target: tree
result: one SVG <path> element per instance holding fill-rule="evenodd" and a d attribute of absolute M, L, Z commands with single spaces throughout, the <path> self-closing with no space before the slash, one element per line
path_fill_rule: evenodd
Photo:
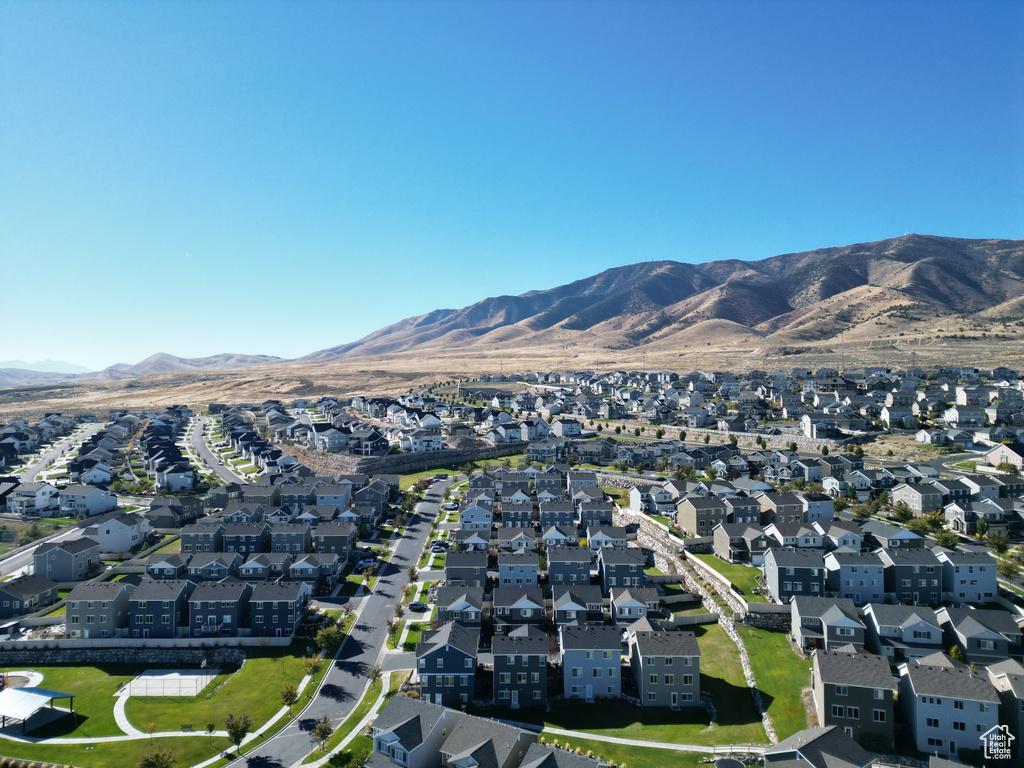
<path fill-rule="evenodd" d="M 966 663 L 966 657 L 962 649 L 958 645 L 954 644 L 949 650 L 949 656 L 953 659 L 962 663 Z"/>
<path fill-rule="evenodd" d="M 396 604 L 394 610 L 394 614 L 397 619 L 401 619 L 404 615 L 405 611 L 404 607 L 400 604 Z"/>
<path fill-rule="evenodd" d="M 664 437 L 665 431 L 664 429 L 659 428 L 656 432 L 656 438 L 660 440 Z"/>
<path fill-rule="evenodd" d="M 212 737 L 216 731 L 216 722 L 208 722 L 206 726 L 206 732 L 208 735 L 211 745 L 212 743 Z"/>
<path fill-rule="evenodd" d="M 838 498 L 833 501 L 833 508 L 835 512 L 839 512 L 845 509 L 850 505 L 847 499 L 842 498 Z"/>
<path fill-rule="evenodd" d="M 621 434 L 621 426 L 619 425 L 617 425 L 614 430 L 616 434 Z"/>
<path fill-rule="evenodd" d="M 976 533 L 979 538 L 984 537 L 988 530 L 988 523 L 985 517 L 979 517 L 976 526 Z"/>
<path fill-rule="evenodd" d="M 706 445 L 710 443 L 710 435 L 705 433 L 703 441 Z"/>
<path fill-rule="evenodd" d="M 297 686 L 294 684 L 289 683 L 281 689 L 280 694 L 283 705 L 290 709 L 298 701 L 299 697 Z"/>
<path fill-rule="evenodd" d="M 386 623 L 386 629 L 389 636 L 393 636 L 396 631 L 400 625 L 400 622 L 395 618 L 389 618 Z"/>
<path fill-rule="evenodd" d="M 913 518 L 913 514 L 908 505 L 905 502 L 901 501 L 894 506 L 892 515 L 895 520 L 905 523 L 906 522 Z"/>
<path fill-rule="evenodd" d="M 854 451 L 855 457 L 859 459 L 863 458 L 864 454 L 863 447 L 857 446 Z"/>
<path fill-rule="evenodd" d="M 171 768 L 175 761 L 174 753 L 170 751 L 159 751 L 159 750 L 142 756 L 138 763 L 138 768 Z"/>
<path fill-rule="evenodd" d="M 729 440 L 729 441 L 732 445 L 732 446 L 736 447 L 738 443 L 738 437 L 735 435 L 730 435 Z"/>
<path fill-rule="evenodd" d="M 851 508 L 851 513 L 857 520 L 865 520 L 871 517 L 871 508 L 865 504 L 857 504 Z"/>
<path fill-rule="evenodd" d="M 371 686 L 376 685 L 382 678 L 383 673 L 380 664 L 375 664 L 370 667 L 364 672 L 364 676 L 370 681 Z"/>
<path fill-rule="evenodd" d="M 999 577 L 1005 580 L 1010 581 L 1014 580 L 1020 573 L 1020 566 L 1014 562 L 1006 560 L 1001 560 L 997 562 L 997 573 Z"/>
<path fill-rule="evenodd" d="M 343 634 L 341 630 L 336 624 L 319 630 L 314 639 L 314 643 L 316 647 L 328 655 L 333 657 L 340 647 L 343 640 Z"/>
<path fill-rule="evenodd" d="M 829 454 L 829 449 L 827 445 L 823 445 L 821 449 L 821 455 L 824 456 L 828 456 Z"/>
<path fill-rule="evenodd" d="M 253 728 L 253 722 L 251 717 L 247 714 L 236 715 L 232 713 L 227 716 L 225 723 L 225 727 L 229 739 L 237 751 L 241 743 Z"/>
<path fill-rule="evenodd" d="M 687 438 L 687 432 L 684 430 L 682 430 L 679 435 L 680 442 L 681 441 L 685 441 Z"/>
<path fill-rule="evenodd" d="M 1003 472 L 1016 476 L 1020 474 L 1020 469 L 1015 465 L 1011 463 L 1007 462 L 1001 462 L 996 465 L 996 469 Z"/>
<path fill-rule="evenodd" d="M 311 733 L 312 737 L 322 751 L 333 734 L 334 729 L 329 716 L 325 714 L 318 718 L 315 723 Z"/>
<path fill-rule="evenodd" d="M 986 542 L 991 549 L 998 555 L 1003 555 L 1009 550 L 1009 538 L 1007 532 L 1002 530 L 994 530 L 987 533 Z"/>
<path fill-rule="evenodd" d="M 955 532 L 944 530 L 935 534 L 935 540 L 938 546 L 948 549 L 954 549 L 959 542 L 959 537 Z"/>
<path fill-rule="evenodd" d="M 418 571 L 416 566 L 409 566 L 407 570 L 408 579 L 410 583 L 415 582 L 418 577 Z"/>

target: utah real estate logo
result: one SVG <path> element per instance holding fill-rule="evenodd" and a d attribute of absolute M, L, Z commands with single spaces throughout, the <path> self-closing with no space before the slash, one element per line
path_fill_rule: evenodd
<path fill-rule="evenodd" d="M 988 760 L 1011 759 L 1011 745 L 1015 738 L 1007 725 L 995 725 L 979 737 L 983 745 L 984 758 Z"/>

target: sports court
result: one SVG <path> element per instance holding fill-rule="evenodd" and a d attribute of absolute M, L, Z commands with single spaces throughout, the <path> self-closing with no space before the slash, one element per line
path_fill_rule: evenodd
<path fill-rule="evenodd" d="M 196 696 L 212 682 L 220 669 L 148 669 L 141 673 L 128 684 L 128 695 L 142 697 L 187 696 Z"/>

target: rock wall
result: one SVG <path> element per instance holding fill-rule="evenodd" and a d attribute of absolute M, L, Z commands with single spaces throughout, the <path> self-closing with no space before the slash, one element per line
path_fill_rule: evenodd
<path fill-rule="evenodd" d="M 122 663 L 146 665 L 198 665 L 205 660 L 208 665 L 216 666 L 228 664 L 239 666 L 245 663 L 246 655 L 243 650 L 235 648 L 202 648 L 176 649 L 129 647 L 128 648 L 36 649 L 0 650 L 0 665 L 4 666 L 44 664 L 99 664 Z"/>

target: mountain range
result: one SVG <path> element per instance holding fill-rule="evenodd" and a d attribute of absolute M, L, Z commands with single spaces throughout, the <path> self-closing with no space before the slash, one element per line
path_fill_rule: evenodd
<path fill-rule="evenodd" d="M 83 380 L 115 381 L 163 373 L 226 371 L 291 363 L 305 365 L 378 358 L 421 356 L 425 360 L 455 353 L 470 357 L 507 349 L 527 358 L 531 352 L 574 348 L 618 359 L 637 352 L 664 355 L 707 347 L 787 353 L 831 344 L 924 343 L 969 330 L 1002 339 L 1014 339 L 1024 324 L 1024 240 L 963 239 L 913 234 L 891 239 L 776 256 L 758 261 L 722 260 L 696 264 L 659 260 L 619 267 L 551 289 L 488 298 L 460 309 L 441 309 L 401 320 L 353 342 L 312 353 L 292 361 L 265 355 L 224 354 L 202 358 L 182 358 L 159 352 L 134 365 L 118 364 L 97 373 L 43 373 L 15 368 L 0 368 L 0 386 Z"/>

